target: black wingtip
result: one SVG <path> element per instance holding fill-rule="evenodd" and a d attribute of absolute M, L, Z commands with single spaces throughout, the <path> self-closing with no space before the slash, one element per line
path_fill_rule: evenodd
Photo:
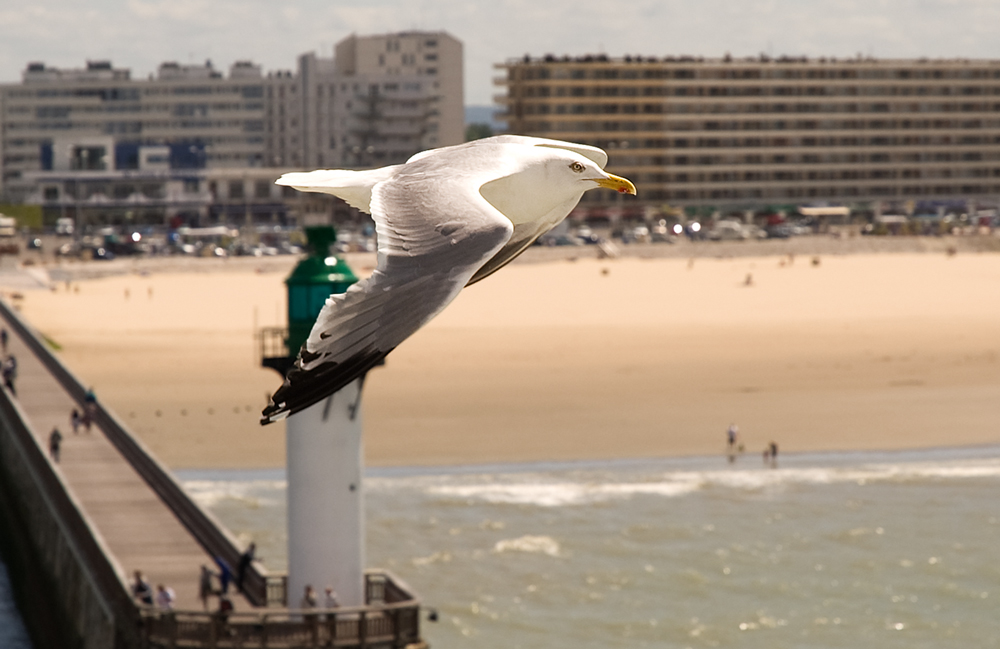
<path fill-rule="evenodd" d="M 371 350 L 356 355 L 341 363 L 322 363 L 308 370 L 304 370 L 298 365 L 288 372 L 285 382 L 274 394 L 269 405 L 263 409 L 260 422 L 262 426 L 284 419 L 319 402 L 338 391 L 359 377 L 364 377 L 372 368 L 383 363 L 385 357 L 390 351 Z"/>

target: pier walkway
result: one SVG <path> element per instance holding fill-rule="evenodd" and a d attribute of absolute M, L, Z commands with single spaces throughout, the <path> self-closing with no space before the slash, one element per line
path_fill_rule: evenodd
<path fill-rule="evenodd" d="M 198 581 L 202 564 L 217 572 L 214 557 L 223 558 L 235 571 L 241 550 L 229 532 L 184 493 L 172 476 L 99 400 L 90 406 L 94 423 L 89 433 L 83 426 L 74 434 L 70 421 L 72 410 L 85 411 L 87 389 L 49 350 L 45 341 L 5 302 L 0 300 L 0 324 L 9 334 L 7 352 L 18 360 L 14 394 L 0 387 L 0 475 L 12 488 L 23 490 L 20 520 L 33 530 L 21 532 L 35 550 L 22 549 L 22 555 L 34 555 L 50 567 L 49 588 L 68 592 L 34 594 L 36 602 L 61 600 L 85 647 L 309 647 L 426 646 L 419 640 L 419 602 L 387 571 L 369 571 L 366 575 L 366 606 L 323 611 L 322 621 L 286 607 L 286 575 L 270 573 L 257 561 L 246 574 L 242 596 L 229 587 L 235 611 L 227 616 L 216 613 L 217 599 L 211 598 L 207 612 L 198 596 Z M 129 595 L 133 572 L 140 569 L 155 591 L 159 583 L 175 590 L 175 612 L 138 607 Z M 49 454 L 49 436 L 54 428 L 63 435 L 58 462 Z M 88 637 L 97 620 L 104 624 L 103 633 Z M 9 516 L 13 515 L 10 503 L 0 502 Z"/>
<path fill-rule="evenodd" d="M 50 431 L 57 427 L 62 436 L 60 460 L 54 464 L 101 537 L 122 574 L 130 580 L 135 570 L 141 570 L 155 590 L 158 583 L 174 588 L 177 608 L 193 609 L 202 607 L 197 591 L 200 566 L 204 564 L 217 571 L 213 559 L 193 537 L 173 512 L 110 441 L 104 430 L 96 422 L 88 433 L 84 427 L 75 435 L 69 421 L 73 409 L 82 413 L 84 409 L 62 386 L 20 335 L 15 322 L 3 316 L 0 322 L 11 334 L 7 350 L 17 358 L 16 398 L 41 448 L 48 449 Z M 234 603 L 248 605 L 243 598 L 233 598 Z"/>

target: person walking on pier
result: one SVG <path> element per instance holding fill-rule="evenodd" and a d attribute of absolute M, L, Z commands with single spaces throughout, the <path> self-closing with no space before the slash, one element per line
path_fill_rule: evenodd
<path fill-rule="evenodd" d="M 2 349 L 2 353 L 5 354 L 7 353 L 8 343 L 9 336 L 6 328 L 0 328 L 0 349 Z"/>
<path fill-rule="evenodd" d="M 134 570 L 134 579 L 132 587 L 133 597 L 145 605 L 149 606 L 153 606 L 153 596 L 152 589 L 149 583 L 144 577 L 140 570 Z"/>
<path fill-rule="evenodd" d="M 13 354 L 9 354 L 3 362 L 0 372 L 2 375 L 4 384 L 10 391 L 12 395 L 16 397 L 15 382 L 17 375 L 17 362 L 16 358 Z"/>
<path fill-rule="evenodd" d="M 214 592 L 212 586 L 212 579 L 213 573 L 207 566 L 202 564 L 199 580 L 199 598 L 202 602 L 205 610 L 208 611 L 208 599 Z"/>
<path fill-rule="evenodd" d="M 173 589 L 169 587 L 165 587 L 162 583 L 157 586 L 156 604 L 159 608 L 166 611 L 173 610 L 175 601 L 175 594 Z"/>
<path fill-rule="evenodd" d="M 58 463 L 60 459 L 60 453 L 62 436 L 57 427 L 54 427 L 49 437 L 49 449 L 51 458 L 54 462 Z"/>
<path fill-rule="evenodd" d="M 317 608 L 317 600 L 315 592 L 311 584 L 304 587 L 304 593 L 300 601 L 300 608 L 304 611 Z M 303 618 L 310 633 L 313 647 L 317 644 L 318 638 L 318 616 L 315 614 L 305 614 Z"/>
<path fill-rule="evenodd" d="M 325 589 L 325 593 L 324 608 L 328 609 L 332 609 L 337 608 L 340 606 L 337 594 L 329 585 Z"/>
<path fill-rule="evenodd" d="M 228 594 L 229 585 L 233 577 L 232 571 L 228 563 L 217 555 L 214 559 L 216 564 L 219 568 L 220 594 L 224 595 Z"/>
<path fill-rule="evenodd" d="M 91 387 L 86 390 L 84 401 L 84 410 L 81 421 L 85 428 L 86 432 L 90 432 L 91 427 L 97 408 L 96 395 L 92 387 Z"/>
<path fill-rule="evenodd" d="M 237 567 L 235 582 L 236 587 L 239 592 L 243 592 L 243 586 L 245 575 L 251 564 L 255 559 L 255 553 L 256 547 L 254 542 L 251 542 L 244 553 L 241 554 Z"/>

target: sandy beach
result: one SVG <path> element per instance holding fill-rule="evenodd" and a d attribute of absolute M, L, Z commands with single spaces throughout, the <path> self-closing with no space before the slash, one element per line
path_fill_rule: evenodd
<path fill-rule="evenodd" d="M 426 465 L 723 454 L 727 426 L 737 423 L 748 454 L 757 454 L 773 439 L 784 454 L 799 451 L 906 448 L 1000 443 L 1000 253 L 910 252 L 741 257 L 578 259 L 515 264 L 464 292 L 443 314 L 391 354 L 386 365 L 369 374 L 364 404 L 366 458 L 370 465 Z M 284 425 L 258 426 L 258 413 L 281 380 L 275 372 L 258 367 L 254 328 L 285 325 L 284 281 L 295 260 L 259 268 L 247 263 L 204 265 L 211 273 L 151 266 L 139 273 L 54 284 L 54 290 L 23 291 L 22 312 L 35 327 L 60 346 L 59 355 L 170 467 L 280 467 L 284 461 Z M 370 272 L 370 259 L 354 260 L 359 274 Z"/>

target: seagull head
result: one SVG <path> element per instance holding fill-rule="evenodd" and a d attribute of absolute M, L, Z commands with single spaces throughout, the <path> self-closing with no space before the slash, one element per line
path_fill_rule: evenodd
<path fill-rule="evenodd" d="M 579 175 L 581 180 L 594 182 L 599 187 L 611 189 L 620 193 L 624 193 L 636 195 L 637 191 L 633 183 L 627 179 L 606 172 L 591 161 L 574 161 L 569 164 L 569 168 L 572 173 Z"/>
<path fill-rule="evenodd" d="M 606 188 L 623 193 L 636 194 L 636 187 L 627 179 L 607 173 L 600 166 L 604 159 L 596 160 L 575 151 L 553 146 L 525 146 L 508 144 L 508 152 L 516 162 L 512 166 L 517 170 L 513 173 L 507 172 L 498 178 L 483 185 L 480 191 L 485 198 L 516 225 L 541 220 L 549 223 L 549 228 L 567 215 L 577 203 L 585 192 L 597 188 Z"/>
<path fill-rule="evenodd" d="M 546 162 L 547 172 L 550 182 L 580 193 L 600 187 L 613 190 L 622 193 L 636 195 L 637 191 L 633 183 L 627 179 L 609 173 L 603 170 L 597 162 L 578 153 L 565 150 L 551 152 Z"/>

